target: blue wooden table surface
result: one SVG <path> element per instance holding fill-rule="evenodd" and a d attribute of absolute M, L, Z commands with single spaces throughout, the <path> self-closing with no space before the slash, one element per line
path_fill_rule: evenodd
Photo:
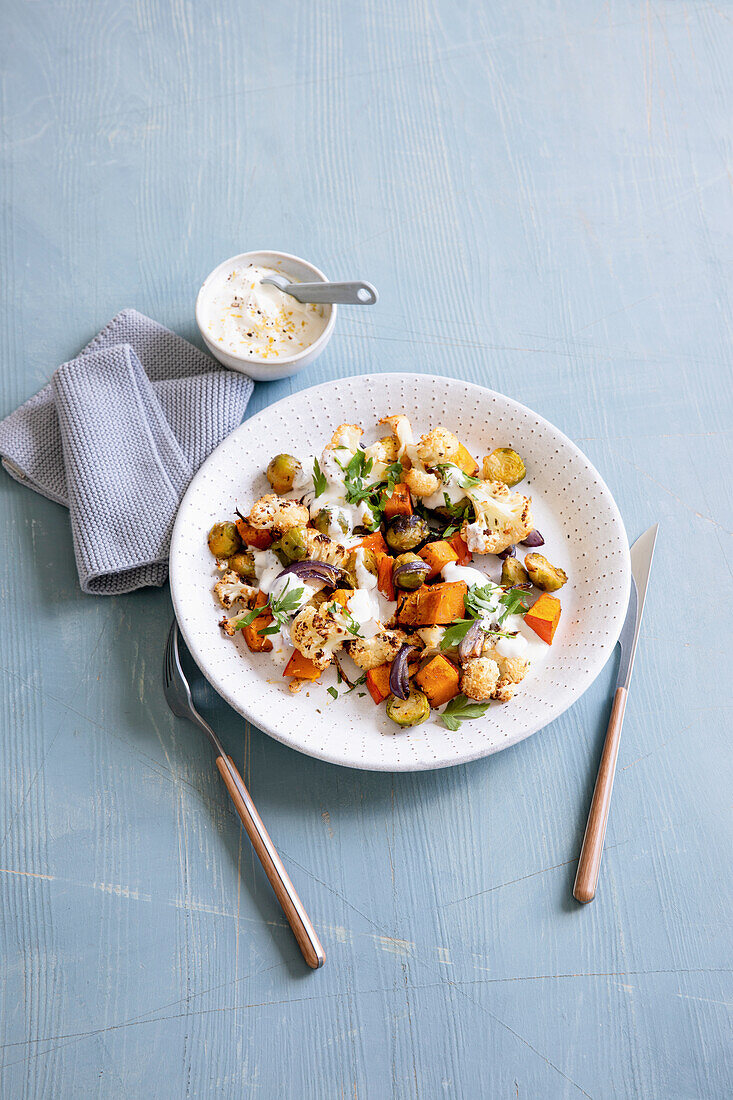
<path fill-rule="evenodd" d="M 598 899 L 583 909 L 570 898 L 575 864 L 609 707 L 615 659 L 571 711 L 520 746 L 466 767 L 418 775 L 367 774 L 321 764 L 274 742 L 209 695 L 203 707 L 239 764 L 325 942 L 327 967 L 308 972 L 231 807 L 206 742 L 166 710 L 158 675 L 172 608 L 167 588 L 112 599 L 84 597 L 78 588 L 66 511 L 2 476 L 2 731 L 0 1095 L 5 1098 L 262 1097 L 266 1100 L 603 1097 L 720 1098 L 731 1094 L 730 754 L 731 106 L 732 5 L 721 2 L 598 3 L 587 0 L 273 4 L 99 0 L 5 1 L 2 45 L 2 415 L 31 395 L 119 309 L 131 305 L 194 339 L 193 301 L 202 278 L 222 258 L 247 248 L 278 248 L 308 257 L 334 278 L 368 277 L 381 291 L 378 308 L 342 312 L 328 352 L 297 379 L 257 386 L 249 411 L 323 379 L 381 370 L 449 374 L 493 387 L 533 407 L 578 442 L 611 486 L 632 539 L 658 519 L 660 539 L 621 753 Z"/>

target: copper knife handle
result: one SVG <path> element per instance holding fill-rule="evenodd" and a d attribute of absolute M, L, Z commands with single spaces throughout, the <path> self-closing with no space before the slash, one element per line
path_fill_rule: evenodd
<path fill-rule="evenodd" d="M 572 895 L 580 902 L 586 904 L 593 900 L 597 887 L 615 774 L 620 738 L 627 697 L 627 688 L 618 687 L 615 694 L 582 846 Z"/>

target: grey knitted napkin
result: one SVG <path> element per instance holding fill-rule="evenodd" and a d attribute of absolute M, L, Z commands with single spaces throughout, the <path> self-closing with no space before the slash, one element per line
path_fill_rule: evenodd
<path fill-rule="evenodd" d="M 180 499 L 196 469 L 216 446 L 241 422 L 254 384 L 248 377 L 222 368 L 191 344 L 133 309 L 118 314 L 77 357 L 58 368 L 49 385 L 0 423 L 0 454 L 6 470 L 19 482 L 69 508 L 78 571 L 82 589 L 89 594 L 114 595 L 165 582 L 172 526 Z"/>

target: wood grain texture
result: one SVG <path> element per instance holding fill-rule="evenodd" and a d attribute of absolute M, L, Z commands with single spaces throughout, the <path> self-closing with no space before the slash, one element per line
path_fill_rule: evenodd
<path fill-rule="evenodd" d="M 471 766 L 415 776 L 353 773 L 299 756 L 248 726 L 202 687 L 200 706 L 235 759 L 324 943 L 328 966 L 308 972 L 197 731 L 167 712 L 158 678 L 171 611 L 167 589 L 107 600 L 79 593 L 66 513 L 2 476 L 0 857 L 2 981 L 0 1095 L 15 1098 L 182 1096 L 293 1098 L 578 1097 L 717 1098 L 731 1094 L 730 684 L 731 384 L 730 224 L 731 8 L 723 3 L 465 0 L 269 5 L 106 0 L 6 1 L 3 33 L 0 413 L 14 409 L 121 307 L 134 306 L 193 338 L 193 303 L 200 281 L 221 258 L 247 248 L 275 247 L 307 256 L 334 278 L 366 277 L 380 289 L 377 308 L 342 313 L 328 352 L 299 378 L 256 387 L 251 412 L 312 382 L 379 369 L 449 374 L 494 387 L 536 409 L 578 441 L 613 489 L 632 539 L 658 519 L 661 529 L 619 759 L 603 862 L 603 891 L 584 909 L 570 893 L 609 710 L 614 661 L 574 708 L 522 745 Z"/>

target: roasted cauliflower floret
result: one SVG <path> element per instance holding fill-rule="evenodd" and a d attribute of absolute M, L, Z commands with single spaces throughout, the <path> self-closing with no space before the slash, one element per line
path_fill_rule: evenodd
<path fill-rule="evenodd" d="M 461 692 L 469 698 L 479 701 L 485 701 L 492 698 L 500 678 L 499 669 L 496 661 L 484 656 L 470 659 L 464 665 L 460 683 Z"/>
<path fill-rule="evenodd" d="M 311 528 L 307 528 L 304 532 L 304 538 L 306 550 L 304 560 L 317 560 L 340 567 L 345 567 L 350 552 L 346 547 L 329 536 Z"/>
<path fill-rule="evenodd" d="M 283 499 L 275 494 L 266 494 L 253 504 L 248 519 L 249 524 L 258 529 L 269 529 L 281 533 L 292 527 L 306 525 L 309 520 L 308 509 L 296 501 Z"/>
<path fill-rule="evenodd" d="M 291 640 L 295 648 L 323 670 L 331 661 L 333 654 L 350 636 L 347 628 L 326 611 L 308 604 L 294 618 L 290 627 Z"/>
<path fill-rule="evenodd" d="M 397 441 L 398 449 L 398 457 L 402 455 L 406 447 L 411 446 L 414 442 L 414 438 L 410 422 L 406 416 L 402 415 L 396 415 L 380 419 L 379 424 L 387 424 L 391 429 Z"/>
<path fill-rule="evenodd" d="M 428 626 L 419 628 L 415 631 L 423 644 L 422 657 L 434 656 L 442 652 L 440 647 L 446 628 L 443 626 Z"/>
<path fill-rule="evenodd" d="M 331 441 L 329 445 L 331 449 L 345 448 L 353 454 L 358 449 L 363 431 L 363 429 L 357 425 L 351 424 L 342 424 L 334 431 Z"/>
<path fill-rule="evenodd" d="M 214 586 L 214 592 L 222 607 L 228 609 L 232 607 L 234 603 L 240 601 L 247 602 L 256 595 L 256 589 L 244 583 L 234 571 L 228 570 Z"/>
<path fill-rule="evenodd" d="M 407 484 L 411 494 L 416 497 L 421 498 L 430 496 L 438 490 L 442 484 L 440 479 L 435 475 L 426 471 L 421 470 L 416 467 L 413 467 L 404 473 L 403 480 Z"/>
<path fill-rule="evenodd" d="M 225 616 L 220 620 L 219 625 L 226 635 L 230 637 L 234 637 L 236 633 L 236 624 L 244 618 L 247 612 L 243 609 L 239 609 L 230 616 Z"/>
<path fill-rule="evenodd" d="M 402 644 L 407 640 L 407 636 L 401 630 L 386 630 L 370 639 L 354 639 L 347 644 L 347 651 L 358 667 L 365 671 L 372 669 L 391 661 L 395 658 Z"/>
<path fill-rule="evenodd" d="M 473 505 L 475 516 L 474 522 L 464 521 L 461 534 L 471 552 L 496 554 L 527 537 L 533 527 L 530 499 L 517 492 L 511 492 L 504 483 L 482 481 L 476 486 L 467 487 L 466 493 Z"/>
<path fill-rule="evenodd" d="M 526 658 L 520 656 L 506 657 L 501 655 L 488 638 L 483 647 L 482 655 L 495 661 L 498 666 L 501 680 L 517 684 L 523 680 L 529 670 L 530 664 Z"/>
<path fill-rule="evenodd" d="M 497 701 L 502 702 L 508 702 L 513 698 L 515 690 L 515 684 L 505 677 L 501 677 L 497 683 L 492 698 Z"/>
<path fill-rule="evenodd" d="M 364 452 L 366 461 L 371 461 L 372 465 L 369 476 L 369 481 L 377 481 L 383 478 L 389 465 L 397 461 L 398 455 L 398 447 L 397 440 L 390 437 L 385 437 L 365 448 Z"/>
<path fill-rule="evenodd" d="M 460 442 L 456 436 L 446 428 L 438 426 L 422 437 L 417 447 L 417 454 L 421 462 L 426 466 L 430 467 L 449 462 L 455 457 L 459 449 Z"/>

